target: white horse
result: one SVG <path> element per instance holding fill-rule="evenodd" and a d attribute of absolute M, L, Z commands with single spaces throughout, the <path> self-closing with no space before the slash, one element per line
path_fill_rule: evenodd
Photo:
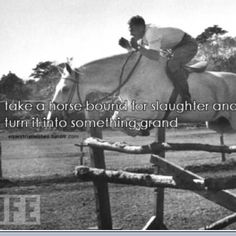
<path fill-rule="evenodd" d="M 88 63 L 76 70 L 72 70 L 68 63 L 61 74 L 61 78 L 57 86 L 52 102 L 57 103 L 68 103 L 73 104 L 78 103 L 85 104 L 85 100 L 93 98 L 93 102 L 104 102 L 115 95 L 122 101 L 127 103 L 128 110 L 117 110 L 113 116 L 114 119 L 131 120 L 161 120 L 165 117 L 166 111 L 153 109 L 153 105 L 158 101 L 159 104 L 168 104 L 174 88 L 172 83 L 166 74 L 166 63 L 167 59 L 163 57 L 158 61 L 154 61 L 142 56 L 138 53 L 133 53 L 118 55 Z M 198 73 L 193 68 L 188 80 L 191 97 L 195 104 L 202 104 L 206 105 L 205 109 L 194 109 L 182 112 L 172 111 L 165 119 L 172 120 L 177 117 L 179 122 L 191 123 L 202 122 L 208 122 L 208 127 L 215 130 L 220 133 L 236 131 L 236 113 L 229 109 L 222 110 L 218 109 L 220 104 L 231 104 L 234 108 L 236 104 L 236 74 L 224 72 L 216 72 L 206 71 Z M 124 128 L 123 130 L 128 134 L 133 136 L 140 135 L 140 129 L 134 129 Z M 131 105 L 133 101 L 141 104 L 146 104 L 145 110 L 132 109 Z M 180 96 L 178 96 L 175 102 L 180 102 Z M 49 113 L 48 118 L 53 114 Z"/>

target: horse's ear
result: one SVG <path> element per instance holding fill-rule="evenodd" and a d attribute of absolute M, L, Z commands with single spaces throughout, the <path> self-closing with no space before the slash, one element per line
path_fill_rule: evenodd
<path fill-rule="evenodd" d="M 70 75 L 73 71 L 71 67 L 67 62 L 66 64 L 66 68 Z"/>

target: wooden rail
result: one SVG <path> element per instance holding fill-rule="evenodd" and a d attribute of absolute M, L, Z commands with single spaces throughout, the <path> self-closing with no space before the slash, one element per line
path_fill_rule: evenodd
<path fill-rule="evenodd" d="M 194 190 L 192 191 L 196 193 L 207 199 L 232 211 L 236 211 L 236 195 L 226 190 L 221 190 L 217 191 L 211 190 L 203 190 L 197 191 L 199 190 Z M 202 177 L 189 171 L 187 171 L 180 167 L 168 161 L 161 158 L 156 155 L 152 155 L 151 158 L 151 163 L 154 163 L 160 167 L 166 174 L 170 174 L 175 177 L 175 176 L 179 178 L 184 183 L 185 181 L 189 182 L 192 179 L 197 179 L 204 180 Z"/>
<path fill-rule="evenodd" d="M 228 153 L 228 154 L 236 152 L 236 146 L 217 145 L 213 145 L 196 143 L 169 143 L 161 142 L 163 143 L 155 142 L 154 142 L 148 145 L 143 145 L 139 146 L 126 144 L 127 143 L 116 142 L 112 142 L 93 137 L 88 137 L 90 138 L 85 139 L 83 143 L 83 145 L 88 146 L 93 148 L 97 148 L 125 153 L 136 154 L 150 154 L 154 153 L 156 154 L 160 153 L 164 151 L 202 151 L 211 152 L 224 153 Z M 76 146 L 80 146 L 80 144 L 76 144 Z"/>
<path fill-rule="evenodd" d="M 135 185 L 149 187 L 165 187 L 183 189 L 201 190 L 205 189 L 204 181 L 196 179 L 191 181 L 193 183 L 184 184 L 176 179 L 176 180 L 171 176 L 160 175 L 150 174 L 144 174 L 132 173 L 124 171 L 117 171 L 101 169 L 94 168 L 90 168 L 86 166 L 77 166 L 75 170 L 75 174 L 80 178 L 84 180 L 96 180 L 94 179 L 105 181 L 112 183 L 126 184 L 131 185 Z"/>
<path fill-rule="evenodd" d="M 231 224 L 236 222 L 236 213 L 235 213 L 231 215 L 230 215 L 215 222 L 209 225 L 204 227 L 205 228 L 200 228 L 200 230 L 217 230 L 222 229 L 230 225 Z"/>

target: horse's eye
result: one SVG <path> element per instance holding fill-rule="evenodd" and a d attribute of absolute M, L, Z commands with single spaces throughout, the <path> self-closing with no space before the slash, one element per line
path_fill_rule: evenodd
<path fill-rule="evenodd" d="M 69 89 L 68 87 L 64 87 L 63 89 L 62 87 L 62 93 L 66 93 L 70 90 Z"/>

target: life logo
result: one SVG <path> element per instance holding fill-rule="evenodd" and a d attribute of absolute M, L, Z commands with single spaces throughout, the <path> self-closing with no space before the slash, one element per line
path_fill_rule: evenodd
<path fill-rule="evenodd" d="M 0 225 L 35 225 L 40 224 L 40 195 L 0 195 Z"/>

